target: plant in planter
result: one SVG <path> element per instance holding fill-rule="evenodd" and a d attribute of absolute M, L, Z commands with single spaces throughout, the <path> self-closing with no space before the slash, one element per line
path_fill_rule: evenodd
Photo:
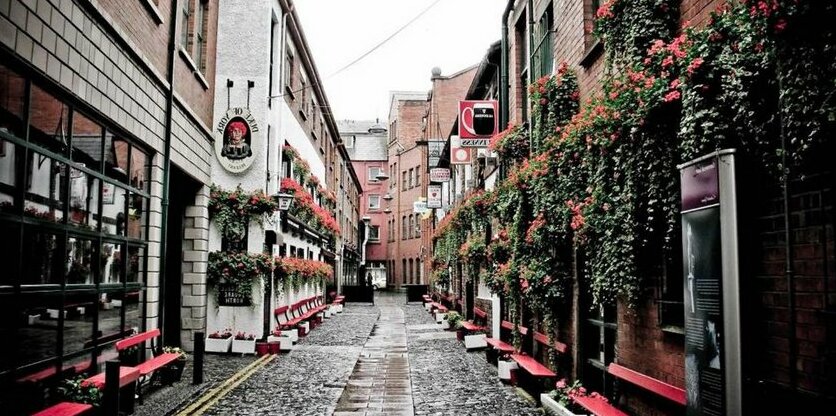
<path fill-rule="evenodd" d="M 213 352 L 224 353 L 229 352 L 233 335 L 230 328 L 229 330 L 228 328 L 221 331 L 216 331 L 208 335 L 205 344 L 205 352 Z"/>
<path fill-rule="evenodd" d="M 174 353 L 179 354 L 179 358 L 170 365 L 159 371 L 160 376 L 160 380 L 163 385 L 170 384 L 181 380 L 182 374 L 184 370 L 188 356 L 188 355 L 184 350 L 179 347 L 169 346 L 164 346 L 161 353 Z"/>
<path fill-rule="evenodd" d="M 99 388 L 92 384 L 82 385 L 86 377 L 82 375 L 72 378 L 63 380 L 58 387 L 58 393 L 65 401 L 90 404 L 96 407 L 100 406 L 102 401 L 103 393 Z"/>
<path fill-rule="evenodd" d="M 446 314 L 446 319 L 449 326 L 448 329 L 454 330 L 458 330 L 461 322 L 463 318 L 457 311 L 451 311 Z M 458 338 L 463 339 L 463 333 L 459 330 L 458 332 L 461 336 Z"/>
<path fill-rule="evenodd" d="M 232 353 L 249 354 L 255 354 L 255 335 L 242 332 L 237 332 L 232 342 Z"/>
<path fill-rule="evenodd" d="M 541 394 L 541 404 L 553 414 L 560 416 L 574 416 L 588 414 L 583 408 L 574 403 L 574 397 L 580 397 L 587 396 L 587 392 L 578 379 L 570 384 L 564 378 L 555 383 L 555 389 L 548 393 Z M 591 397 L 599 397 L 599 393 L 593 392 Z M 600 395 L 600 399 L 606 401 L 607 399 Z"/>

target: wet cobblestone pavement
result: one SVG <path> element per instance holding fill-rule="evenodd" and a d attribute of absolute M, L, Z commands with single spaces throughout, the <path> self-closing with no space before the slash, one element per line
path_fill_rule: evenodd
<path fill-rule="evenodd" d="M 347 304 L 343 313 L 327 320 L 299 342 L 290 353 L 280 354 L 230 391 L 204 413 L 210 415 L 501 415 L 539 415 L 543 412 L 517 394 L 515 388 L 499 383 L 496 369 L 485 360 L 483 351 L 467 352 L 452 331 L 443 331 L 421 304 L 406 304 L 404 294 L 377 293 L 376 305 Z M 187 367 L 183 382 L 152 392 L 137 409 L 138 416 L 172 414 L 254 361 L 256 357 L 225 356 L 211 355 L 206 360 L 206 383 L 200 386 L 191 386 L 191 367 Z"/>

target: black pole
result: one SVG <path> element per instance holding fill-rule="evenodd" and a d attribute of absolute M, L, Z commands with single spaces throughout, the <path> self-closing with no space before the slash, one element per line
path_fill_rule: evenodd
<path fill-rule="evenodd" d="M 117 360 L 107 360 L 105 368 L 105 382 L 103 402 L 103 414 L 106 416 L 117 416 L 119 412 L 119 384 L 120 362 Z"/>
<path fill-rule="evenodd" d="M 200 331 L 194 332 L 194 349 L 193 353 L 194 357 L 193 368 L 193 384 L 197 385 L 203 383 L 204 379 L 203 369 L 204 365 L 205 339 L 204 332 Z"/>

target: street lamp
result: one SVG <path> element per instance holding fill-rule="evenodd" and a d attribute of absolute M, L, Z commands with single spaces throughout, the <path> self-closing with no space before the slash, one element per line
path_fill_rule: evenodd
<path fill-rule="evenodd" d="M 389 179 L 389 175 L 384 171 L 380 170 L 376 177 L 377 180 L 385 180 Z"/>
<path fill-rule="evenodd" d="M 384 200 L 389 201 L 393 200 L 394 198 L 390 193 L 386 193 L 383 197 Z"/>
<path fill-rule="evenodd" d="M 391 213 L 392 211 L 388 205 L 384 210 L 383 212 L 387 214 Z"/>
<path fill-rule="evenodd" d="M 283 193 L 279 193 L 275 194 L 271 197 L 278 203 L 280 211 L 287 211 L 289 208 L 295 197 L 294 195 Z"/>

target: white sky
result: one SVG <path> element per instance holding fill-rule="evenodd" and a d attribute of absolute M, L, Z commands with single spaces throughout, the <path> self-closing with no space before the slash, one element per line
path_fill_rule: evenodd
<path fill-rule="evenodd" d="M 501 38 L 501 17 L 506 0 L 442 0 L 412 24 L 367 57 L 337 75 L 332 74 L 382 41 L 431 4 L 435 0 L 296 0 L 294 2 L 336 120 L 345 119 L 366 120 L 378 117 L 382 120 L 388 119 L 389 92 L 395 90 L 428 91 L 431 87 L 431 69 L 436 66 L 440 67 L 443 75 L 449 75 L 481 61 L 490 45 Z"/>

